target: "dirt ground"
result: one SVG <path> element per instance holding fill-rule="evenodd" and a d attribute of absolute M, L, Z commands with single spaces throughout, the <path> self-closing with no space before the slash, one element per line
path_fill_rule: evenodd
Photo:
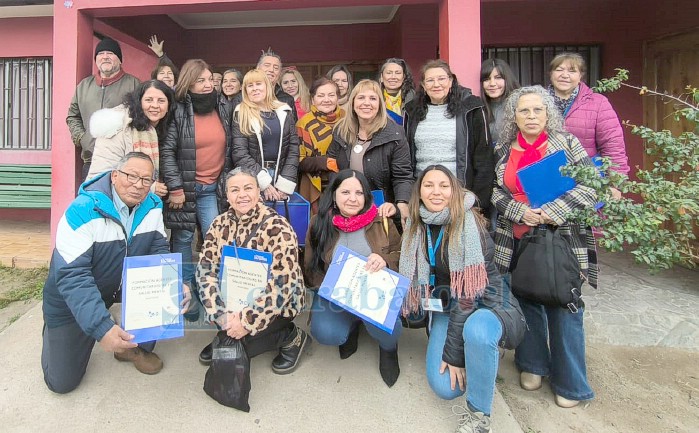
<path fill-rule="evenodd" d="M 0 267 L 0 332 L 1 332 L 40 301 L 36 299 L 36 295 L 40 294 L 48 271 L 47 268 L 23 269 L 4 267 Z M 6 299 L 15 297 L 26 298 L 8 304 Z"/>
<path fill-rule="evenodd" d="M 555 405 L 552 393 L 546 382 L 539 391 L 526 391 L 520 388 L 518 372 L 514 366 L 513 352 L 507 353 L 501 363 L 499 389 L 525 433 L 574 432 L 624 433 L 699 432 L 699 353 L 660 347 L 624 347 L 599 344 L 588 344 L 587 349 L 589 379 L 597 398 L 572 409 L 561 409 Z"/>

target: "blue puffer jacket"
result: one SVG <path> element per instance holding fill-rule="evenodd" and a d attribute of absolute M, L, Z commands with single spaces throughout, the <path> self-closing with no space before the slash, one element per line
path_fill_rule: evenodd
<path fill-rule="evenodd" d="M 124 257 L 168 253 L 169 249 L 162 219 L 162 201 L 151 192 L 135 211 L 131 232 L 127 234 L 112 200 L 110 172 L 106 172 L 83 184 L 76 199 L 70 205 L 58 224 L 55 249 L 52 256 L 49 274 L 43 289 L 43 309 L 45 325 L 53 329 L 76 321 L 84 332 L 99 341 L 114 324 L 107 309 L 117 300 L 121 282 Z"/>

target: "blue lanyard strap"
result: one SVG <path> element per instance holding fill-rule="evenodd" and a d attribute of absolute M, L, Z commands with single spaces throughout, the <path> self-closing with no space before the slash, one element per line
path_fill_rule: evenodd
<path fill-rule="evenodd" d="M 435 287 L 436 255 L 436 251 L 438 250 L 442 240 L 444 232 L 444 227 L 442 226 L 436 242 L 433 247 L 431 231 L 429 225 L 426 225 L 426 230 L 428 245 L 428 254 L 430 265 L 430 271 L 429 282 L 430 286 Z"/>

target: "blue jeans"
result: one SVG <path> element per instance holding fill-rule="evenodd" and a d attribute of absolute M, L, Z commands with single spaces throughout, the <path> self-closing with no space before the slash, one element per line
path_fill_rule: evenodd
<path fill-rule="evenodd" d="M 585 341 L 583 325 L 583 311 L 581 307 L 577 313 L 572 313 L 567 309 L 559 307 L 550 307 L 518 298 L 528 326 L 523 340 L 515 350 L 515 362 L 519 370 L 542 376 L 549 376 L 550 385 L 554 393 L 570 400 L 588 400 L 594 398 L 594 393 L 588 383 L 586 372 L 585 347 Z"/>
<path fill-rule="evenodd" d="M 214 219 L 218 216 L 217 184 L 215 183 L 208 185 L 197 183 L 195 188 L 196 196 L 196 210 L 199 227 L 204 236 Z M 177 229 L 173 229 L 171 234 L 172 238 L 172 248 L 173 252 L 182 254 L 183 272 L 183 281 L 194 282 L 194 275 L 195 265 L 192 253 L 192 242 L 194 238 L 194 231 Z M 193 291 L 196 292 L 196 288 L 192 286 Z"/>
<path fill-rule="evenodd" d="M 381 349 L 388 351 L 395 351 L 402 329 L 400 318 L 397 318 L 392 335 L 353 314 L 317 295 L 313 299 L 311 318 L 311 334 L 320 344 L 338 346 L 346 342 L 351 331 L 358 325 L 363 322 L 368 333 L 373 339 L 377 341 Z"/>
<path fill-rule="evenodd" d="M 490 415 L 493 399 L 499 360 L 498 344 L 503 332 L 502 325 L 498 317 L 491 311 L 485 308 L 480 308 L 471 314 L 464 324 L 463 332 L 466 372 L 466 399 L 468 404 L 478 411 Z M 446 338 L 449 319 L 449 313 L 434 313 L 432 315 L 432 327 L 428 342 L 426 358 L 426 373 L 429 385 L 436 394 L 442 399 L 451 400 L 465 394 L 458 385 L 452 390 L 448 368 L 443 374 L 439 373 Z"/>

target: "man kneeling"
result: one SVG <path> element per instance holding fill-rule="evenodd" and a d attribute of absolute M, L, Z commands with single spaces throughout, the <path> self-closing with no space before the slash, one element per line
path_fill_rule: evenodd
<path fill-rule="evenodd" d="M 99 341 L 104 351 L 113 352 L 116 360 L 133 362 L 137 370 L 146 374 L 157 374 L 164 364 L 153 351 L 155 341 L 138 345 L 132 342 L 133 337 L 116 324 L 107 310 L 121 298 L 121 281 L 124 257 L 170 253 L 162 219 L 162 201 L 149 190 L 154 180 L 154 167 L 150 157 L 141 152 L 132 152 L 124 156 L 114 171 L 104 173 L 83 184 L 76 199 L 72 202 L 59 222 L 49 273 L 43 292 L 44 327 L 43 332 L 42 365 L 45 381 L 49 389 L 57 393 L 68 393 L 79 385 L 85 373 L 95 341 Z M 190 297 L 189 289 L 185 286 L 185 299 L 183 303 L 186 311 Z"/>

